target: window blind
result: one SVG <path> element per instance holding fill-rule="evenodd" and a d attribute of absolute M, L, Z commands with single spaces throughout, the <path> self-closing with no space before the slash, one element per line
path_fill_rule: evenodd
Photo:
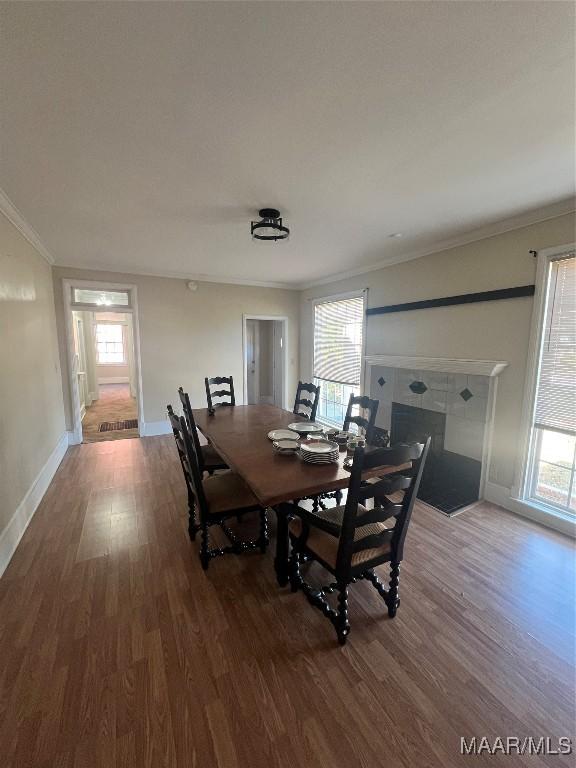
<path fill-rule="evenodd" d="M 551 263 L 546 317 L 543 333 L 535 412 L 535 426 L 576 435 L 576 258 L 573 252 Z"/>
<path fill-rule="evenodd" d="M 315 378 L 356 386 L 360 384 L 364 303 L 364 296 L 323 302 L 315 305 L 314 328 L 314 374 Z"/>

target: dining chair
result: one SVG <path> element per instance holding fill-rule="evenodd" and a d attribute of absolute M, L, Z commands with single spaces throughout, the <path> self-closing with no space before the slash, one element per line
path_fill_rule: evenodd
<path fill-rule="evenodd" d="M 399 568 L 403 558 L 404 544 L 430 444 L 429 437 L 425 444 L 420 443 L 368 450 L 359 448 L 355 451 L 349 484 L 346 504 L 314 513 L 293 505 L 282 505 L 281 514 L 295 515 L 289 522 L 291 548 L 289 575 L 292 592 L 302 590 L 311 604 L 320 609 L 335 627 L 339 643 L 344 644 L 350 632 L 348 616 L 348 585 L 364 578 L 375 587 L 387 606 L 389 618 L 395 617 L 399 604 Z M 305 582 L 299 569 L 303 558 L 316 561 L 335 577 L 335 581 L 319 589 Z M 371 474 L 380 467 L 405 464 L 412 461 L 411 473 L 399 472 L 370 481 L 363 481 L 363 473 L 372 469 Z M 386 562 L 390 562 L 390 582 L 387 590 L 373 569 Z M 337 611 L 329 605 L 326 596 L 338 590 L 338 606 Z M 388 497 L 402 491 L 402 501 L 393 501 Z M 364 505 L 373 498 L 373 508 Z"/>
<path fill-rule="evenodd" d="M 216 407 L 235 406 L 235 396 L 232 376 L 226 377 L 217 376 L 212 378 L 205 377 L 205 385 L 208 408 L 209 411 L 213 411 Z M 220 387 L 223 385 L 228 386 L 228 389 L 222 388 L 214 390 L 213 387 Z M 214 403 L 212 398 L 218 398 L 219 402 Z"/>
<path fill-rule="evenodd" d="M 200 445 L 197 429 L 188 393 L 184 392 L 182 387 L 179 387 L 178 392 L 189 433 L 193 441 L 199 463 L 201 473 L 206 472 L 211 475 L 218 470 L 223 470 L 229 468 L 222 458 L 211 444 L 204 445 Z"/>
<path fill-rule="evenodd" d="M 315 421 L 320 395 L 320 385 L 315 385 L 311 383 L 305 383 L 299 381 L 297 389 L 293 411 L 294 414 L 302 416 L 313 422 Z M 304 396 L 303 393 L 309 393 L 309 396 Z"/>
<path fill-rule="evenodd" d="M 258 549 L 264 554 L 268 543 L 266 510 L 261 505 L 246 484 L 236 473 L 231 472 L 210 476 L 203 482 L 194 442 L 191 438 L 185 418 L 176 416 L 171 406 L 168 406 L 168 413 L 182 467 L 188 493 L 188 501 L 190 520 L 188 529 L 191 540 L 195 540 L 197 532 L 201 532 L 200 559 L 203 570 L 207 570 L 211 559 L 220 555 L 231 553 L 238 554 L 245 551 Z M 260 521 L 259 535 L 256 540 L 246 541 L 240 540 L 226 523 L 232 517 L 240 518 L 248 512 L 258 512 Z M 231 544 L 223 547 L 210 547 L 210 528 L 214 526 L 219 526 Z M 196 510 L 198 514 L 198 523 L 196 519 Z"/>
<path fill-rule="evenodd" d="M 351 394 L 349 400 L 342 429 L 344 431 L 348 431 L 352 422 L 359 427 L 359 434 L 362 429 L 367 444 L 371 445 L 374 438 L 375 421 L 379 405 L 379 401 L 365 396 L 355 396 Z M 325 502 L 329 499 L 335 499 L 337 505 L 341 504 L 342 498 L 342 490 L 323 492 L 312 497 L 315 512 L 320 508 L 325 508 Z M 358 408 L 358 412 L 353 414 L 354 408 Z"/>
<path fill-rule="evenodd" d="M 379 405 L 379 401 L 365 396 L 355 396 L 351 394 L 349 400 L 343 425 L 343 431 L 348 431 L 352 422 L 356 425 L 363 431 L 367 443 L 371 445 L 372 436 Z M 353 414 L 354 408 L 358 408 L 358 413 Z"/>

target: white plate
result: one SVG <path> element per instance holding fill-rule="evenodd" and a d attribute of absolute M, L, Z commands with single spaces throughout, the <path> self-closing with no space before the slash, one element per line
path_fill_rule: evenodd
<path fill-rule="evenodd" d="M 268 434 L 268 438 L 273 441 L 282 440 L 299 440 L 299 434 L 295 432 L 288 429 L 277 429 L 269 432 Z"/>
<path fill-rule="evenodd" d="M 297 451 L 299 447 L 299 443 L 294 440 L 283 439 L 281 440 L 273 441 L 273 446 L 278 452 L 283 453 L 293 453 Z"/>
<path fill-rule="evenodd" d="M 322 432 L 323 427 L 319 424 L 312 422 L 295 422 L 288 425 L 288 429 L 292 430 L 301 434 L 314 433 L 318 433 Z"/>
<path fill-rule="evenodd" d="M 326 440 L 310 440 L 301 444 L 302 453 L 323 454 L 328 454 L 339 453 L 339 447 L 337 443 Z"/>

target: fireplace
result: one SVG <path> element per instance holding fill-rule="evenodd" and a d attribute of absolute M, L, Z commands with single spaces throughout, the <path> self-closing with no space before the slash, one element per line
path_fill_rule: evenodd
<path fill-rule="evenodd" d="M 502 361 L 457 360 L 376 355 L 366 357 L 366 391 L 380 403 L 375 425 L 390 432 L 392 443 L 420 441 L 431 435 L 431 447 L 419 494 L 419 498 L 448 515 L 454 514 L 483 497 L 490 451 L 497 377 L 508 364 Z"/>
<path fill-rule="evenodd" d="M 452 514 L 478 500 L 481 474 L 481 462 L 444 449 L 446 414 L 393 402 L 391 412 L 391 444 L 402 442 L 422 442 L 431 436 L 431 444 L 418 495 L 421 500 L 447 514 Z"/>

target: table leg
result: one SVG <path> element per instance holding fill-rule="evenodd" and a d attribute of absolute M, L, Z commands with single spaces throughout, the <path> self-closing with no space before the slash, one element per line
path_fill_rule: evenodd
<path fill-rule="evenodd" d="M 279 586 L 286 586 L 288 582 L 288 561 L 289 547 L 288 524 L 288 515 L 290 511 L 290 504 L 280 504 L 274 508 L 277 516 L 277 544 L 274 565 Z"/>

